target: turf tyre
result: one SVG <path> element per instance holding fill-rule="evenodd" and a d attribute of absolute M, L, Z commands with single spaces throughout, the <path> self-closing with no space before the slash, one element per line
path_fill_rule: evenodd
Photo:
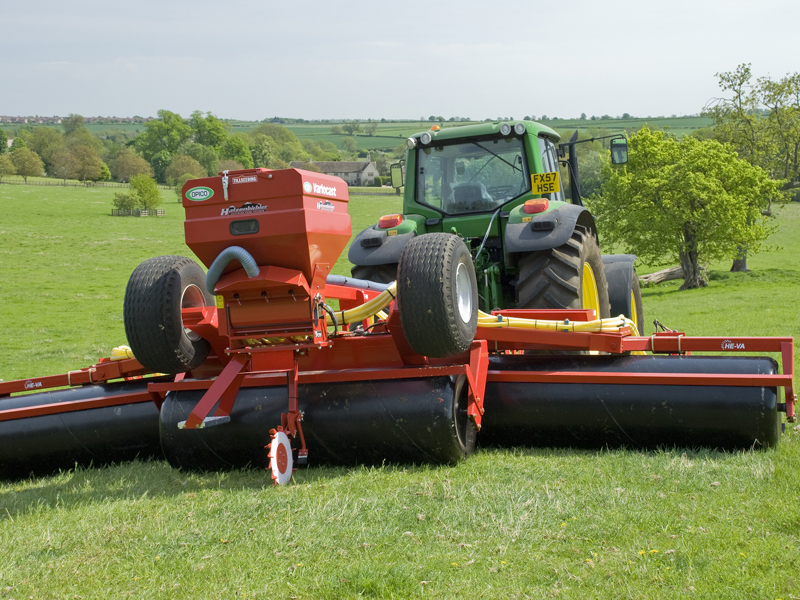
<path fill-rule="evenodd" d="M 425 356 L 440 358 L 461 354 L 468 349 L 476 334 L 478 305 L 477 282 L 471 255 L 462 240 L 456 236 L 444 232 L 416 236 L 404 247 L 398 263 L 397 284 L 398 303 L 403 331 L 414 351 Z"/>
<path fill-rule="evenodd" d="M 516 290 L 518 308 L 535 309 L 580 309 L 584 307 L 584 265 L 588 263 L 594 275 L 597 291 L 599 318 L 609 318 L 610 312 L 608 286 L 599 247 L 595 235 L 583 226 L 577 226 L 569 240 L 556 248 L 524 254 L 519 259 L 519 277 Z"/>
<path fill-rule="evenodd" d="M 182 256 L 160 256 L 148 260 L 140 264 L 131 275 L 126 289 L 123 311 L 125 329 L 128 342 L 137 360 L 148 369 L 155 372 L 174 374 L 190 371 L 203 363 L 210 349 L 209 342 L 185 329 L 181 317 L 181 306 L 212 305 L 213 299 L 205 290 L 205 273 L 195 261 Z"/>

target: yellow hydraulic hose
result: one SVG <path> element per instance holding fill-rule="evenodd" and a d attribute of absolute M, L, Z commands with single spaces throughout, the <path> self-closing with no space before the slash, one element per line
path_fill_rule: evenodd
<path fill-rule="evenodd" d="M 634 322 L 623 315 L 616 317 L 583 322 L 584 321 L 566 321 L 545 320 L 510 317 L 489 314 L 479 311 L 478 320 L 478 327 L 495 328 L 508 328 L 561 331 L 580 332 L 597 332 L 614 333 L 625 327 L 629 327 L 635 337 L 639 334 Z"/>
<path fill-rule="evenodd" d="M 385 308 L 393 301 L 396 296 L 396 282 L 392 282 L 386 290 L 371 300 L 353 309 L 335 312 L 337 323 L 339 326 L 363 321 L 374 316 Z M 333 321 L 330 315 L 326 316 L 326 323 L 329 327 L 333 325 Z"/>
<path fill-rule="evenodd" d="M 116 361 L 125 359 L 134 358 L 133 352 L 130 347 L 123 345 L 113 348 L 112 350 L 110 358 L 112 361 Z"/>

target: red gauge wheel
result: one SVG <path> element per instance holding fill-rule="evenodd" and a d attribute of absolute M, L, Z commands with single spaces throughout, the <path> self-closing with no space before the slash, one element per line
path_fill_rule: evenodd
<path fill-rule="evenodd" d="M 269 467 L 273 481 L 278 485 L 283 485 L 289 482 L 292 476 L 293 470 L 293 458 L 290 440 L 281 427 L 276 430 L 272 430 L 271 442 L 269 448 L 269 455 L 270 460 Z"/>

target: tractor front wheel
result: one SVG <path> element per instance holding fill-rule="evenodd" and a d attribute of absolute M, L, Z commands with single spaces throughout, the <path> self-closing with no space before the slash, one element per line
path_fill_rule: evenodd
<path fill-rule="evenodd" d="M 178 256 L 160 256 L 145 261 L 134 270 L 127 286 L 124 301 L 123 312 L 126 335 L 134 355 L 141 364 L 151 371 L 172 374 L 182 373 L 196 368 L 205 360 L 210 348 L 209 342 L 183 326 L 180 309 L 212 305 L 213 299 L 205 290 L 205 274 L 199 265 L 189 258 Z"/>
<path fill-rule="evenodd" d="M 529 309 L 595 309 L 597 318 L 606 318 L 610 316 L 610 308 L 608 287 L 600 251 L 594 234 L 583 226 L 576 226 L 571 238 L 561 246 L 552 249 L 528 253 L 519 258 L 519 277 L 516 290 L 518 307 Z"/>

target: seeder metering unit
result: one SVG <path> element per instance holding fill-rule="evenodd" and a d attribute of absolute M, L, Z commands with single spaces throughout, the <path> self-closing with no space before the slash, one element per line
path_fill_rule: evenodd
<path fill-rule="evenodd" d="M 793 338 L 734 338 L 690 337 L 670 330 L 639 338 L 628 318 L 595 319 L 595 310 L 502 310 L 488 314 L 478 311 L 476 275 L 469 249 L 458 236 L 445 233 L 418 235 L 403 248 L 396 283 L 385 285 L 329 275 L 351 236 L 347 185 L 338 178 L 305 171 L 252 169 L 187 182 L 183 188 L 186 242 L 209 272 L 186 257 L 164 256 L 144 261 L 131 275 L 124 301 L 125 328 L 133 352 L 63 375 L 0 383 L 0 464 L 5 477 L 72 467 L 74 463 L 100 463 L 161 454 L 175 467 L 208 470 L 253 465 L 269 468 L 277 484 L 290 480 L 294 463 L 454 462 L 471 453 L 477 442 L 505 445 L 625 445 L 643 447 L 682 445 L 728 448 L 772 447 L 781 438 L 781 412 L 794 421 Z M 731 357 L 731 353 L 780 353 L 784 374 L 770 357 Z M 689 356 L 694 352 L 716 352 L 718 356 Z M 779 402 L 778 388 L 784 388 L 785 402 Z"/>

